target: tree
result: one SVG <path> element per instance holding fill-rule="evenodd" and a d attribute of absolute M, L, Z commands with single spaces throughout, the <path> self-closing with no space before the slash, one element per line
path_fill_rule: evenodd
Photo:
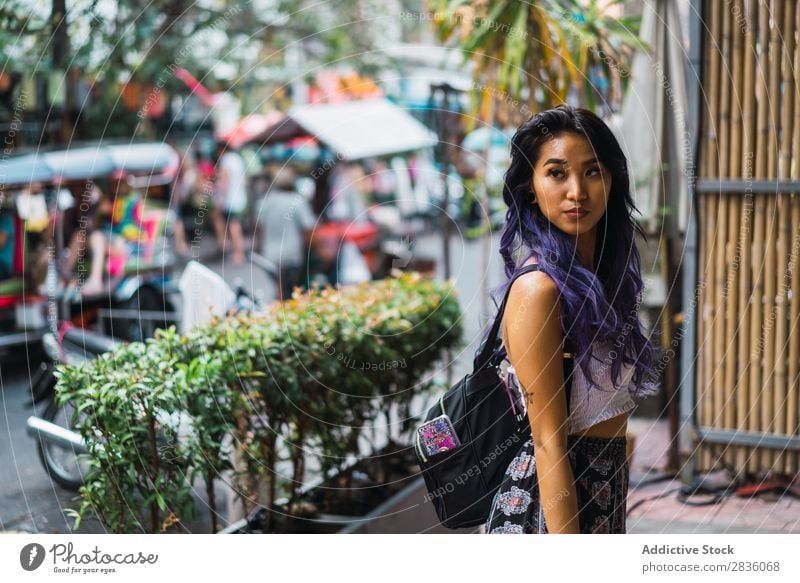
<path fill-rule="evenodd" d="M 52 0 L 49 13 L 33 0 L 6 0 L 0 10 L 0 41 L 6 68 L 16 71 L 74 71 L 90 81 L 91 106 L 79 99 L 73 106 L 77 137 L 130 136 L 149 129 L 142 121 L 151 98 L 188 91 L 172 73 L 176 67 L 184 68 L 213 90 L 221 80 L 236 93 L 245 81 L 250 87 L 253 79 L 267 79 L 286 84 L 316 69 L 343 61 L 359 69 L 380 67 L 380 52 L 372 50 L 381 38 L 369 18 L 375 11 L 375 0 L 344 0 L 334 8 L 314 1 L 254 0 L 245 3 L 232 0 L 154 0 L 147 2 L 123 0 L 113 3 L 100 3 L 95 0 Z M 53 49 L 53 39 L 58 40 L 59 48 Z"/>
<path fill-rule="evenodd" d="M 466 124 L 470 130 L 479 118 L 491 127 L 495 125 L 498 104 L 515 103 L 515 117 L 524 119 L 534 112 L 566 102 L 572 88 L 581 103 L 593 109 L 597 108 L 595 79 L 604 77 L 609 83 L 609 91 L 604 100 L 621 101 L 622 91 L 614 91 L 615 85 L 624 85 L 629 75 L 629 63 L 638 40 L 638 19 L 610 17 L 607 8 L 620 4 L 622 0 L 612 0 L 602 9 L 597 0 L 494 0 L 430 0 L 437 32 L 442 42 L 460 45 L 466 61 L 473 61 L 474 90 L 471 94 L 474 110 Z M 481 266 L 484 274 L 488 269 L 490 239 L 484 236 L 481 248 Z M 485 210 L 489 208 L 488 188 L 485 183 L 475 192 Z M 490 232 L 488 210 L 482 214 L 482 233 Z M 484 289 L 482 295 L 482 311 L 488 313 L 488 290 Z M 489 139 L 483 158 L 488 161 Z M 520 108 L 519 103 L 528 104 Z"/>
<path fill-rule="evenodd" d="M 476 86 L 484 88 L 476 102 L 477 112 L 486 112 L 488 101 L 496 97 L 495 88 L 510 98 L 526 102 L 528 111 L 534 112 L 566 101 L 571 89 L 575 90 L 578 100 L 588 107 L 595 108 L 597 88 L 593 82 L 594 76 L 604 76 L 609 82 L 609 97 L 613 106 L 619 103 L 629 74 L 629 64 L 635 49 L 642 46 L 638 38 L 639 18 L 609 16 L 609 7 L 621 4 L 623 0 L 612 0 L 601 6 L 598 0 L 499 0 L 490 3 L 486 0 L 431 0 L 438 35 L 444 43 L 459 43 L 467 60 L 473 61 Z M 490 74 L 495 80 L 492 87 L 486 87 L 486 79 Z"/>

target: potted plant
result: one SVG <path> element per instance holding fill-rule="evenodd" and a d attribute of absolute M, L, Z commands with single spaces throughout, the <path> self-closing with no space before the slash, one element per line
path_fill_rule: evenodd
<path fill-rule="evenodd" d="M 433 382 L 424 376 L 444 353 L 461 341 L 460 311 L 449 285 L 413 274 L 339 289 L 317 288 L 271 307 L 266 313 L 231 316 L 181 335 L 172 328 L 143 343 L 132 343 L 79 367 L 63 367 L 59 372 L 58 399 L 76 401 L 76 424 L 90 450 L 90 469 L 81 492 L 82 502 L 75 514 L 77 526 L 82 518 L 94 512 L 114 532 L 163 532 L 180 530 L 195 514 L 194 482 L 202 480 L 212 517 L 211 530 L 218 531 L 215 486 L 221 476 L 230 473 L 246 513 L 265 508 L 263 529 L 271 532 L 313 530 L 328 517 L 364 513 L 403 486 L 398 474 L 413 474 L 413 454 L 405 444 L 414 420 L 409 415 L 412 399 L 428 390 Z M 380 422 L 392 427 L 394 416 L 402 420 L 380 452 L 359 460 L 369 426 Z M 313 487 L 306 485 L 313 473 Z"/>

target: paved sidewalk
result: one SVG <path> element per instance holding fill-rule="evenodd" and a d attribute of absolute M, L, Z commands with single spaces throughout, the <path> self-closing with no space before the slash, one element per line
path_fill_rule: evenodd
<path fill-rule="evenodd" d="M 628 532 L 637 534 L 716 533 L 800 533 L 800 500 L 788 495 L 780 497 L 765 494 L 746 498 L 734 494 L 724 497 L 718 505 L 694 506 L 683 504 L 678 500 L 677 490 L 684 484 L 677 478 L 630 489 L 628 499 L 628 509 L 633 508 L 639 501 L 646 500 L 629 512 L 627 523 Z M 632 484 L 644 478 L 656 476 L 664 465 L 669 441 L 667 420 L 631 419 L 629 423 L 629 432 L 637 435 L 631 478 Z"/>

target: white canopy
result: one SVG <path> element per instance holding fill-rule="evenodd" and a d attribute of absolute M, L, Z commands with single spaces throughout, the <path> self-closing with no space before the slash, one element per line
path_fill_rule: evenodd
<path fill-rule="evenodd" d="M 331 104 L 320 104 L 296 106 L 291 109 L 288 116 L 308 133 L 332 149 L 344 159 L 352 160 L 416 150 L 433 146 L 437 141 L 436 135 L 403 109 L 384 99 L 374 99 Z"/>

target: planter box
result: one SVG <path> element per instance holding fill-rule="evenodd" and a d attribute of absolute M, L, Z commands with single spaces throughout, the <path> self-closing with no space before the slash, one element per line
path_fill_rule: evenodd
<path fill-rule="evenodd" d="M 439 522 L 433 506 L 426 498 L 427 493 L 413 450 L 407 446 L 393 451 L 379 453 L 366 460 L 361 460 L 303 493 L 299 506 L 309 510 L 303 517 L 287 511 L 284 503 L 272 510 L 262 507 L 250 513 L 248 518 L 233 524 L 220 533 L 360 533 L 364 534 L 391 533 L 475 533 L 476 528 L 457 531 L 444 528 Z M 268 528 L 269 517 L 272 523 Z"/>
<path fill-rule="evenodd" d="M 427 500 L 427 490 L 422 477 L 416 477 L 413 481 L 400 491 L 370 513 L 338 531 L 343 534 L 397 534 L 458 533 L 469 534 L 474 533 L 479 529 L 473 528 L 455 530 L 447 529 L 441 525 L 431 502 Z"/>

